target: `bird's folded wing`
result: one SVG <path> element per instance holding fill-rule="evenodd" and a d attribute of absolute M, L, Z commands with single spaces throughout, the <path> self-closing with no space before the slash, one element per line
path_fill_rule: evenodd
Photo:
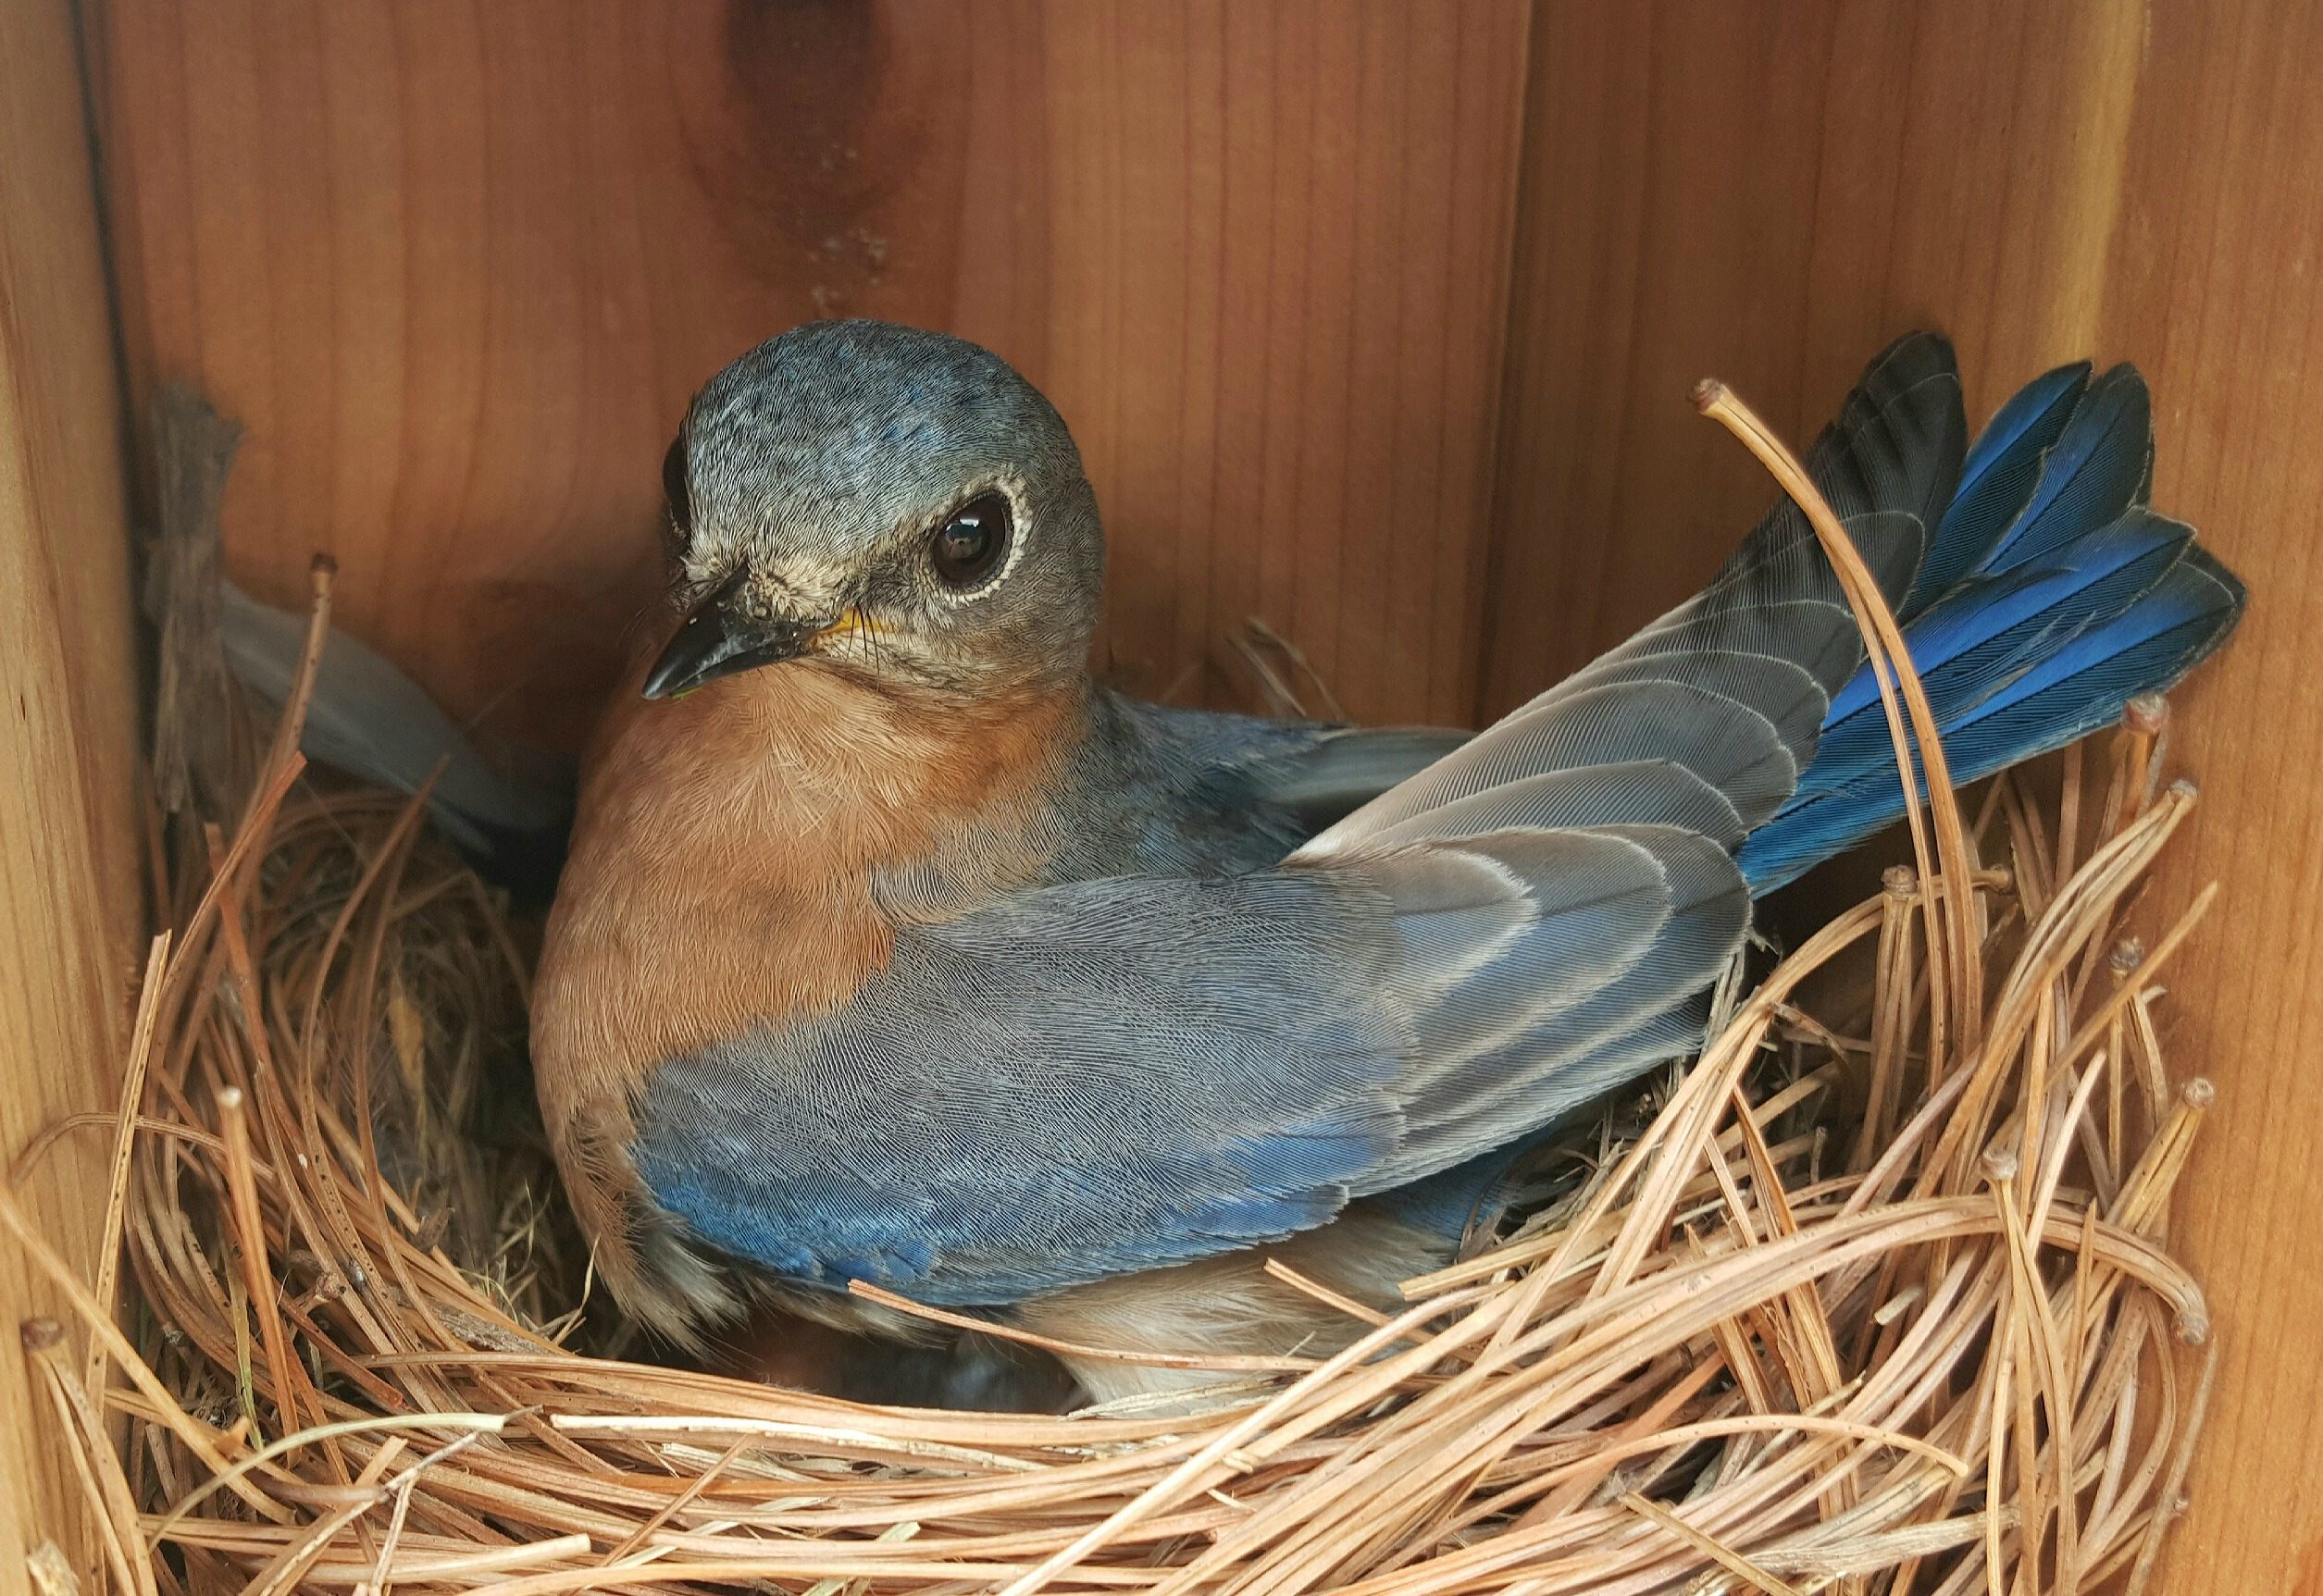
<path fill-rule="evenodd" d="M 1118 878 L 1030 891 L 959 922 L 900 931 L 890 966 L 836 1014 L 739 1039 L 660 1068 L 639 1103 L 635 1164 L 657 1201 L 707 1243 L 786 1277 L 837 1286 L 863 1278 L 937 1304 L 1002 1304 L 1119 1272 L 1180 1262 L 1280 1238 L 1328 1220 L 1348 1201 L 1460 1163 L 1611 1083 L 1596 1069 L 1634 1036 L 1667 1056 L 1700 1034 L 1687 1007 L 1739 940 L 1747 899 L 1722 847 L 1678 825 L 1505 830 L 1447 842 L 1403 843 L 1228 879 Z"/>
<path fill-rule="evenodd" d="M 1459 749 L 1471 738 L 1468 733 L 1422 728 L 1333 728 L 1299 745 L 1248 761 L 1242 768 L 1258 799 L 1287 809 L 1312 830 L 1327 825 Z"/>

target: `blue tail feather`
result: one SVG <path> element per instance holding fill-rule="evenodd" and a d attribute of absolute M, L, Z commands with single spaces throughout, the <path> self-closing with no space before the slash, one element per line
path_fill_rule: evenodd
<path fill-rule="evenodd" d="M 2114 518 L 2137 501 L 2150 480 L 2152 444 L 2150 399 L 2143 377 L 2130 366 L 2119 365 L 2093 383 L 2048 454 L 2031 499 L 2002 536 L 1981 568 L 1994 573 L 2006 572 L 2051 551 Z"/>
<path fill-rule="evenodd" d="M 2192 546 L 2193 529 L 2143 510 L 2132 510 L 2119 520 L 2068 545 L 2049 559 L 1998 576 L 1970 578 L 1953 597 L 1905 629 L 1905 637 L 1939 724 L 1954 724 L 1998 689 L 2086 630 L 2114 619 L 2163 579 Z M 1847 783 L 1868 767 L 1893 773 L 1892 744 L 1874 679 L 1867 665 L 1833 699 L 1812 764 L 1802 778 L 1795 802 Z"/>
<path fill-rule="evenodd" d="M 2128 699 L 2180 678 L 2221 642 L 2241 613 L 2245 596 L 2241 582 L 2200 550 L 2193 550 L 2156 587 L 2115 620 L 2075 639 L 1944 731 L 1948 769 L 1957 785 L 1981 779 L 2041 752 L 2052 750 L 2116 722 Z M 1737 857 L 1755 893 L 1769 891 L 1894 822 L 1902 813 L 1901 785 L 1892 765 L 1860 772 L 1844 785 L 1788 808 L 1745 841 Z"/>
<path fill-rule="evenodd" d="M 2115 621 L 2066 642 L 1944 729 L 1973 769 L 1998 769 L 1994 761 L 2023 736 L 2077 736 L 2112 723 L 2130 698 L 2154 689 L 2157 678 L 2174 681 L 2214 648 L 2241 611 L 2245 596 L 2241 582 L 2214 561 L 2193 550 L 2166 578 Z"/>
<path fill-rule="evenodd" d="M 2028 384 L 1998 411 L 1968 452 L 1957 493 L 1943 513 L 1930 554 L 1900 612 L 1907 620 L 1915 616 L 1976 568 L 2028 501 L 2039 481 L 2043 462 L 2087 391 L 2092 366 L 2085 361 L 2058 368 Z"/>
<path fill-rule="evenodd" d="M 2231 632 L 2246 599 L 2240 580 L 2193 542 L 2193 529 L 2145 509 L 2153 460 L 2150 398 L 2135 369 L 2120 365 L 2090 383 L 2086 365 L 2063 367 L 2033 382 L 2005 405 L 1968 452 L 1959 483 L 1906 603 L 1905 636 L 1943 732 L 1948 767 L 1956 784 L 1979 779 L 2110 724 L 2131 697 L 2170 687 Z M 1754 892 L 1767 892 L 1900 818 L 1905 804 L 1883 711 L 1868 665 L 1835 692 L 1812 759 L 1790 801 L 1745 841 L 1738 856 Z"/>

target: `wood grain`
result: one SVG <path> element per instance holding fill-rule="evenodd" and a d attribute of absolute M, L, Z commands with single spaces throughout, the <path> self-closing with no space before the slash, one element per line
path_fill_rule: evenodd
<path fill-rule="evenodd" d="M 2227 1367 L 2161 1588 L 2174 1591 L 2323 1590 L 2323 1270 L 2312 1263 L 2323 1191 L 2323 984 L 2317 882 L 2323 881 L 2323 800 L 2311 770 L 2323 742 L 2323 695 L 2305 650 L 2323 625 L 2323 452 L 2312 397 L 2323 384 L 2323 105 L 2310 67 L 2323 56 L 2323 9 L 2265 0 L 2182 0 L 2177 4 L 1664 3 L 1626 7 L 1549 0 L 1535 16 L 1480 713 L 1519 701 L 1695 588 L 1770 500 L 1760 474 L 1684 402 L 1694 377 L 1721 375 L 1801 439 L 1826 422 L 1863 358 L 1895 332 L 1934 324 L 1957 341 L 1975 417 L 2035 372 L 2074 355 L 2137 361 L 2155 387 L 2159 447 L 2155 496 L 2249 578 L 2255 604 L 2239 638 L 2179 695 L 2178 763 L 2203 781 L 2208 799 L 2155 898 L 2180 905 L 2213 877 L 2227 896 L 2175 980 L 2173 1060 L 2214 1077 L 2221 1097 L 2185 1191 L 2183 1244 L 2210 1290 Z"/>
<path fill-rule="evenodd" d="M 30 1138 L 59 1114 L 114 1106 L 126 974 L 140 918 L 132 813 L 132 653 L 128 624 L 127 539 L 118 397 L 69 4 L 46 1 L 10 7 L 0 66 L 0 1054 L 8 1076 L 0 1095 L 0 1169 L 11 1167 Z M 104 1577 L 76 1526 L 80 1493 L 56 1450 L 54 1414 L 31 1388 L 15 1339 L 19 1320 L 59 1305 L 13 1243 L 0 1243 L 0 1586 L 20 1582 L 28 1550 L 52 1538 L 72 1557 L 88 1590 Z M 24 1195 L 75 1265 L 92 1267 L 105 1181 L 102 1142 L 75 1137 L 34 1171 Z"/>
<path fill-rule="evenodd" d="M 1482 716 L 1528 698 L 1695 588 L 1771 501 L 1762 472 L 1686 402 L 1694 380 L 1717 374 L 1802 442 L 1822 427 L 1870 355 L 1897 333 L 1932 324 L 1955 338 L 1977 417 L 2034 372 L 2093 348 L 2106 233 L 2118 187 L 2136 8 L 2111 5 L 1693 3 L 1611 6 L 1551 0 L 1536 20 L 1496 507 Z"/>
<path fill-rule="evenodd" d="M 2210 797 L 2163 897 L 2218 875 L 2229 897 L 2180 972 L 2175 1057 L 2222 1088 L 2183 1215 L 2230 1358 L 2169 1589 L 2309 1590 L 2323 1561 L 2323 1272 L 2304 1263 L 2323 1191 L 2323 990 L 2316 897 L 2323 699 L 2301 647 L 2323 624 L 2323 585 L 2312 571 L 2323 470 L 2308 395 L 2323 378 L 2317 275 L 2323 246 L 2323 10 L 2293 0 L 1846 0 L 1393 3 L 1016 0 L 764 6 L 540 0 L 95 0 L 100 117 L 131 382 L 193 376 L 252 427 L 226 520 L 235 571 L 263 593 L 292 598 L 314 547 L 340 556 L 345 613 L 454 707 L 553 743 L 579 736 L 623 628 L 651 599 L 655 463 L 689 392 L 740 348 L 805 315 L 867 313 L 959 329 L 1017 360 L 1075 422 L 1116 538 L 1109 647 L 1133 684 L 1216 699 L 1236 686 L 1213 662 L 1222 630 L 1257 612 L 1298 640 L 1360 717 L 1468 720 L 1523 699 L 1695 587 L 1768 501 L 1763 478 L 1683 398 L 1695 377 L 1720 374 L 1795 437 L 1820 427 L 1866 354 L 1915 324 L 1954 335 L 1978 415 L 2028 375 L 2074 354 L 2138 360 L 2156 388 L 2161 505 L 2195 520 L 2257 595 L 2244 635 L 2181 697 L 2179 755 Z"/>
<path fill-rule="evenodd" d="M 2246 3 L 2154 9 L 2100 322 L 2102 345 L 2141 363 L 2156 391 L 2157 499 L 2194 522 L 2249 581 L 2255 600 L 2240 637 L 2183 699 L 2179 761 L 2204 784 L 2205 805 L 2163 889 L 2176 902 L 2215 877 L 2228 896 L 2179 976 L 2177 1056 L 2215 1077 L 2221 1097 L 2194 1159 L 2180 1212 L 2184 1253 L 2197 1263 L 2225 1342 L 2221 1387 L 2192 1480 L 2193 1507 L 2168 1557 L 2168 1591 L 2323 1590 L 2323 1269 L 2317 1263 L 2323 1199 L 2323 789 L 2314 773 L 2323 743 L 2323 700 L 2312 653 L 2323 633 L 2323 434 L 2314 408 L 2323 375 L 2323 108 L 2309 65 L 2323 57 L 2323 10 Z"/>
<path fill-rule="evenodd" d="M 191 375 L 251 428 L 224 515 L 231 569 L 262 594 L 291 600 L 315 547 L 339 555 L 345 618 L 465 715 L 499 706 L 506 724 L 568 745 L 587 724 L 624 626 L 652 597 L 658 458 L 693 387 L 745 347 L 812 315 L 866 314 L 955 329 L 1000 350 L 1046 388 L 1077 429 L 1114 537 L 1112 656 L 1136 685 L 1215 699 L 1233 685 L 1204 669 L 1222 633 L 1253 612 L 1299 638 L 1355 711 L 1375 719 L 1462 719 L 1473 700 L 1481 573 L 1529 14 L 1511 0 L 1440 9 L 1416 1 L 1280 4 L 566 4 L 106 0 L 104 120 L 133 385 Z"/>

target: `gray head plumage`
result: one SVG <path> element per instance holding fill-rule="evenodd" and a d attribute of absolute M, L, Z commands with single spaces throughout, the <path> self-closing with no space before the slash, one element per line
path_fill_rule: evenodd
<path fill-rule="evenodd" d="M 647 685 L 649 696 L 667 696 L 754 665 L 809 654 L 835 667 L 969 691 L 1069 675 L 1081 671 L 1099 603 L 1104 546 L 1093 496 L 1067 427 L 1045 397 L 996 354 L 958 338 L 876 321 L 810 322 L 760 346 L 717 374 L 694 400 L 669 462 L 674 598 L 690 617 Z"/>

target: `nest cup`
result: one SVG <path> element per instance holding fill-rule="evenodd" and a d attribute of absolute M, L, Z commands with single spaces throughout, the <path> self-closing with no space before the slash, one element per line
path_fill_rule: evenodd
<path fill-rule="evenodd" d="M 155 901 L 169 909 L 144 971 L 121 1112 L 58 1125 L 25 1159 L 68 1134 L 112 1136 L 114 1180 L 99 1279 L 75 1277 L 0 1188 L 0 1213 L 78 1310 L 88 1350 L 51 1320 L 28 1325 L 25 1344 L 124 1591 L 677 1590 L 738 1583 L 806 1592 L 1298 1592 L 2071 1591 L 2147 1580 L 2217 1366 L 2198 1288 L 2167 1248 L 2168 1199 L 2210 1094 L 2164 1065 L 2155 982 L 2212 895 L 2144 944 L 2128 938 L 2132 905 L 2195 797 L 2160 781 L 2167 717 L 2154 701 L 2035 781 L 2010 773 L 1957 800 L 1892 619 L 1797 464 L 1721 389 L 1700 394 L 1806 507 L 1857 606 L 1904 761 L 1929 778 L 1909 826 L 1914 857 L 1748 985 L 1735 980 L 1700 1058 L 1627 1095 L 1543 1155 L 1536 1203 L 1475 1235 L 1461 1262 L 1410 1283 L 1393 1318 L 1345 1303 L 1365 1333 L 1330 1359 L 1177 1357 L 1220 1381 L 1195 1408 L 1022 1417 L 882 1407 L 576 1350 L 605 1315 L 519 1113 L 525 950 L 496 897 L 423 833 L 419 801 L 301 782 L 300 716 L 329 619 L 329 572 L 320 568 L 305 669 L 235 811 L 154 847 Z M 118 1329 L 109 1309 L 126 1260 L 135 1305 Z"/>

